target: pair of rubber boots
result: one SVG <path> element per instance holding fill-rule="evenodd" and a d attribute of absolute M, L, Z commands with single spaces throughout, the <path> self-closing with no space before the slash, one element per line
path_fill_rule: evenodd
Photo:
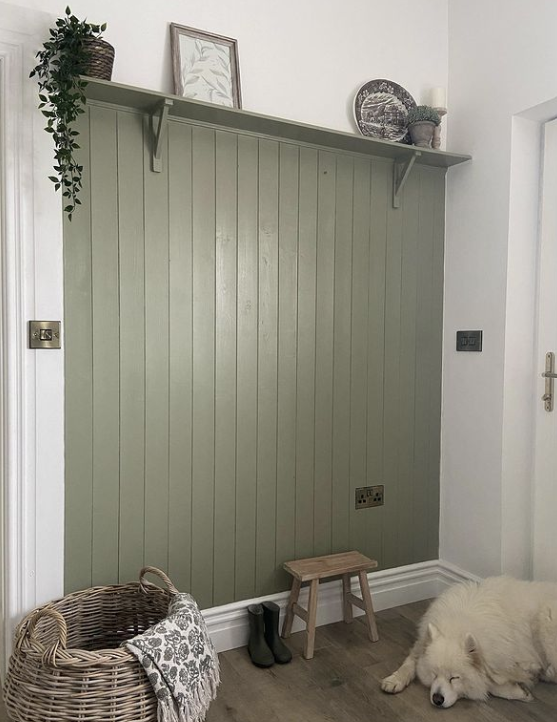
<path fill-rule="evenodd" d="M 289 649 L 282 641 L 279 634 L 279 621 L 280 609 L 278 605 L 272 602 L 265 602 L 261 604 L 248 605 L 248 610 L 250 634 L 249 638 L 248 649 L 253 664 L 259 667 L 270 667 L 275 663 L 284 664 L 291 661 L 292 655 Z"/>

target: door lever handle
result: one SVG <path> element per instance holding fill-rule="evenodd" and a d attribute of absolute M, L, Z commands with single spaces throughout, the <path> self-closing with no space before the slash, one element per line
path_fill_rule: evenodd
<path fill-rule="evenodd" d="M 547 412 L 553 411 L 554 405 L 554 379 L 557 379 L 557 374 L 555 371 L 555 354 L 552 352 L 547 352 L 545 358 L 545 370 L 541 375 L 545 380 L 545 392 L 541 399 L 544 403 L 544 407 Z"/>

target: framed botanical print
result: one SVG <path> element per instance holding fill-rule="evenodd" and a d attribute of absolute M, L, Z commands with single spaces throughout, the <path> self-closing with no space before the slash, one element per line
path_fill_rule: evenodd
<path fill-rule="evenodd" d="M 171 43 L 175 94 L 185 97 L 226 106 L 240 108 L 241 103 L 240 83 L 237 40 L 172 23 L 171 28 Z"/>

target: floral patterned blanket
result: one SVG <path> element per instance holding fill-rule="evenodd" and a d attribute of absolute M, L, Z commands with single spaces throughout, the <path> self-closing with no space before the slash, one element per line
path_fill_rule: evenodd
<path fill-rule="evenodd" d="M 144 668 L 158 699 L 158 722 L 202 722 L 220 683 L 218 658 L 208 634 L 205 622 L 194 599 L 186 593 L 174 595 L 170 603 L 168 617 L 124 644 L 128 650 L 135 655 Z"/>

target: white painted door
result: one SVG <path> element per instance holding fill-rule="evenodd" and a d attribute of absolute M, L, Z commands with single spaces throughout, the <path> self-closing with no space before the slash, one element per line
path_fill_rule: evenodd
<path fill-rule="evenodd" d="M 535 422 L 535 461 L 534 508 L 533 571 L 535 579 L 557 581 L 557 398 L 554 399 L 554 409 L 551 413 L 545 410 L 542 398 L 545 390 L 545 382 L 541 375 L 545 368 L 545 357 L 547 352 L 554 352 L 557 360 L 557 120 L 552 120 L 545 125 L 545 138 L 543 160 L 543 175 L 541 205 L 541 238 L 539 268 L 539 307 L 537 357 L 538 381 L 536 391 L 540 393 L 536 403 Z M 554 398 L 557 393 L 557 379 L 554 383 Z"/>

